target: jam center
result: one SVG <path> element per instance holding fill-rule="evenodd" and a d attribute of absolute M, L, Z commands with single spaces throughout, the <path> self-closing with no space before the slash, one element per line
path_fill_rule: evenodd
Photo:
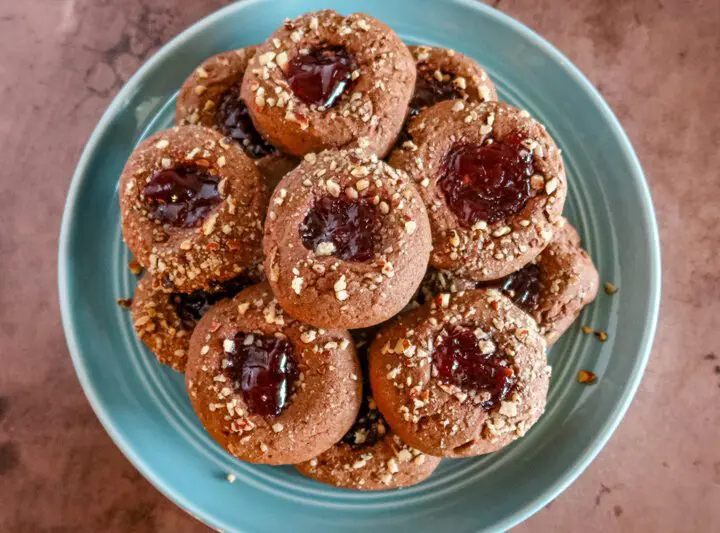
<path fill-rule="evenodd" d="M 481 220 L 490 224 L 507 218 L 521 211 L 525 206 L 531 195 L 530 178 L 534 173 L 532 154 L 515 140 L 511 138 L 510 142 L 494 142 L 490 144 L 462 144 L 454 146 L 447 155 L 443 163 L 438 184 L 445 197 L 448 206 L 462 224 L 470 227 Z"/>
<path fill-rule="evenodd" d="M 325 196 L 317 200 L 300 225 L 300 236 L 305 247 L 314 251 L 316 255 L 331 255 L 346 261 L 363 262 L 372 258 L 379 243 L 379 233 L 381 225 L 376 207 L 366 199 L 350 199 L 344 196 L 337 197 Z"/>
<path fill-rule="evenodd" d="M 200 225 L 215 205 L 221 202 L 221 198 L 218 189 L 219 178 L 210 175 L 200 168 L 191 166 L 180 166 L 175 168 L 156 171 L 142 191 L 142 195 L 153 218 L 163 223 L 168 223 L 177 227 L 192 227 Z"/>
<path fill-rule="evenodd" d="M 518 271 L 498 280 L 488 282 L 480 284 L 481 287 L 496 288 L 500 290 L 514 302 L 518 306 L 525 311 L 529 313 L 533 312 L 537 307 L 540 296 L 540 269 L 537 265 L 531 264 Z"/>
<path fill-rule="evenodd" d="M 446 384 L 455 385 L 466 391 L 474 391 L 482 396 L 481 406 L 488 411 L 501 402 L 511 391 L 516 381 L 512 369 L 502 365 L 503 360 L 497 357 L 494 351 L 488 354 L 482 353 L 477 336 L 469 329 L 455 326 L 451 326 L 442 340 L 435 349 L 433 356 L 434 364 L 438 372 L 438 379 Z"/>
<path fill-rule="evenodd" d="M 288 340 L 267 335 L 239 333 L 234 338 L 234 350 L 228 356 L 230 363 L 226 368 L 236 387 L 241 390 L 249 410 L 261 416 L 276 416 L 287 406 L 295 382 L 299 374 L 296 362 L 293 357 L 293 347 Z"/>
<path fill-rule="evenodd" d="M 349 54 L 345 48 L 338 46 L 312 49 L 308 54 L 302 55 L 298 54 L 289 62 L 286 75 L 290 87 L 295 95 L 305 103 L 326 109 L 335 105 L 343 94 L 352 84 L 352 74 L 358 67 L 354 58 Z"/>
<path fill-rule="evenodd" d="M 172 293 L 169 297 L 170 301 L 176 313 L 183 323 L 189 329 L 194 328 L 195 325 L 202 317 L 212 305 L 223 299 L 232 297 L 245 288 L 253 283 L 250 279 L 244 276 L 239 276 L 222 283 L 217 283 L 214 291 L 204 291 L 198 290 L 188 294 L 184 293 Z"/>
<path fill-rule="evenodd" d="M 247 107 L 240 97 L 240 91 L 238 85 L 233 85 L 218 98 L 215 119 L 217 127 L 222 134 L 230 137 L 240 144 L 249 157 L 257 159 L 275 152 L 275 148 L 263 139 L 254 126 Z"/>
<path fill-rule="evenodd" d="M 432 72 L 419 70 L 416 82 L 414 93 L 409 105 L 409 116 L 414 117 L 423 109 L 445 100 L 460 98 L 463 96 L 458 93 L 450 80 L 445 80 L 441 81 L 434 77 Z"/>

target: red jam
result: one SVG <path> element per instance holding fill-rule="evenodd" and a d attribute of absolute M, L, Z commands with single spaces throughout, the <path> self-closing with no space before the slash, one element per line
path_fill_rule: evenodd
<path fill-rule="evenodd" d="M 254 282 L 245 276 L 239 276 L 223 283 L 216 283 L 212 291 L 204 291 L 198 290 L 188 294 L 184 293 L 173 293 L 169 296 L 170 302 L 173 306 L 176 313 L 183 323 L 188 329 L 192 329 L 212 305 L 223 299 L 233 297 L 239 292 Z"/>
<path fill-rule="evenodd" d="M 300 227 L 300 236 L 305 247 L 320 255 L 331 255 L 345 261 L 362 262 L 372 259 L 379 243 L 379 233 L 381 226 L 378 211 L 372 203 L 365 199 L 351 199 L 344 196 L 337 197 L 325 196 L 317 200 L 305 217 Z"/>
<path fill-rule="evenodd" d="M 423 109 L 445 100 L 456 99 L 461 97 L 450 80 L 444 81 L 440 81 L 434 77 L 432 72 L 426 71 L 422 72 L 418 71 L 414 93 L 409 105 L 409 117 L 414 117 Z"/>
<path fill-rule="evenodd" d="M 518 271 L 498 280 L 483 283 L 478 285 L 481 287 L 496 288 L 500 290 L 514 302 L 518 306 L 525 311 L 529 313 L 533 312 L 536 308 L 538 304 L 540 295 L 540 269 L 537 265 L 531 264 Z"/>
<path fill-rule="evenodd" d="M 512 369 L 502 365 L 503 359 L 496 357 L 496 353 L 482 354 L 475 334 L 470 329 L 452 326 L 447 329 L 446 334 L 434 351 L 433 358 L 439 380 L 447 384 L 456 385 L 465 391 L 488 392 L 491 398 L 480 403 L 485 410 L 490 410 L 508 396 L 516 381 Z"/>
<path fill-rule="evenodd" d="M 534 173 L 532 154 L 514 138 L 508 142 L 494 142 L 490 144 L 463 144 L 455 145 L 446 156 L 441 169 L 441 175 L 438 184 L 445 197 L 448 206 L 461 223 L 469 227 L 480 221 L 484 221 L 489 224 L 506 219 L 522 210 L 531 196 L 530 178 Z"/>
<path fill-rule="evenodd" d="M 232 353 L 226 355 L 231 363 L 226 369 L 236 387 L 240 389 L 249 410 L 261 416 L 277 416 L 287 406 L 294 384 L 298 377 L 299 373 L 293 354 L 293 347 L 288 340 L 267 335 L 238 333 L 234 339 L 235 348 Z"/>
<path fill-rule="evenodd" d="M 252 158 L 257 159 L 276 152 L 275 148 L 263 139 L 254 126 L 247 107 L 240 97 L 240 91 L 238 86 L 234 85 L 227 90 L 218 98 L 217 109 L 215 116 L 216 124 L 220 132 L 238 142 L 248 156 Z"/>
<path fill-rule="evenodd" d="M 180 166 L 175 168 L 156 171 L 142 191 L 142 195 L 148 207 L 151 217 L 163 223 L 167 223 L 177 227 L 192 227 L 200 225 L 213 208 L 222 200 L 217 188 L 219 180 L 217 176 L 211 176 L 202 169 L 192 166 Z"/>
<path fill-rule="evenodd" d="M 354 58 L 342 47 L 333 47 L 317 48 L 304 55 L 298 54 L 288 64 L 286 76 L 291 89 L 298 98 L 309 105 L 315 105 L 325 109 L 332 107 L 337 103 L 342 95 L 352 84 L 351 75 L 358 67 Z"/>

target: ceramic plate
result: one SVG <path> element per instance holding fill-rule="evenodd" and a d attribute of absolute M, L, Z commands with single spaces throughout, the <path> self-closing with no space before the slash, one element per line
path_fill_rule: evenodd
<path fill-rule="evenodd" d="M 459 0 L 371 0 L 355 3 L 327 0 L 268 1 L 237 2 L 199 22 L 167 44 L 138 71 L 113 101 L 89 140 L 72 181 L 63 220 L 59 258 L 59 287 L 65 333 L 79 379 L 98 417 L 121 450 L 157 488 L 201 521 L 224 531 L 399 531 L 423 532 L 504 530 L 528 517 L 565 489 L 598 453 L 620 421 L 636 390 L 648 358 L 657 317 L 660 287 L 659 241 L 650 196 L 638 161 L 623 130 L 596 90 L 563 55 L 527 28 L 479 2 Z M 246 465 L 225 453 L 204 433 L 189 404 L 181 376 L 158 364 L 135 337 L 129 313 L 115 304 L 117 298 L 132 296 L 135 280 L 126 267 L 130 256 L 121 239 L 117 182 L 127 156 L 143 138 L 172 124 L 176 94 L 184 78 L 203 60 L 214 53 L 261 42 L 287 17 L 327 7 L 346 13 L 360 9 L 388 23 L 406 42 L 451 47 L 480 61 L 497 84 L 502 99 L 527 110 L 545 124 L 564 153 L 571 188 L 565 213 L 579 231 L 604 280 L 615 282 L 622 290 L 612 297 L 602 293 L 548 355 L 554 369 L 546 414 L 527 436 L 497 454 L 479 458 L 444 461 L 428 482 L 403 490 L 369 494 L 331 488 L 300 476 L 293 468 Z M 593 369 L 600 378 L 595 386 L 582 386 L 575 380 L 578 369 Z M 579 332 L 581 322 L 609 332 L 605 344 Z M 233 485 L 224 479 L 230 471 L 238 478 Z"/>

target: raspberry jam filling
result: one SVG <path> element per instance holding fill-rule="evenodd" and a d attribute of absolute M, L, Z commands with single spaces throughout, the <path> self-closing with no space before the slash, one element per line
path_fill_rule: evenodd
<path fill-rule="evenodd" d="M 485 354 L 481 351 L 478 340 L 472 330 L 456 326 L 451 326 L 446 330 L 446 334 L 434 351 L 433 358 L 434 364 L 438 372 L 438 378 L 441 382 L 451 385 L 455 385 L 465 391 L 474 391 L 478 394 L 486 393 L 490 396 L 479 404 L 486 410 L 490 410 L 506 398 L 513 388 L 516 381 L 512 369 L 502 365 L 503 359 L 496 356 L 496 352 Z"/>
<path fill-rule="evenodd" d="M 316 48 L 304 55 L 298 54 L 288 64 L 286 75 L 290 88 L 299 99 L 310 105 L 315 105 L 325 109 L 332 107 L 337 103 L 342 95 L 352 84 L 352 74 L 358 67 L 354 58 L 342 47 L 334 46 L 332 47 Z"/>
<path fill-rule="evenodd" d="M 426 71 L 422 72 L 418 71 L 414 93 L 409 105 L 409 117 L 414 117 L 423 109 L 445 100 L 460 98 L 462 97 L 456 90 L 453 84 L 449 79 L 441 81 L 434 77 L 432 72 Z"/>
<path fill-rule="evenodd" d="M 346 261 L 361 262 L 371 260 L 379 244 L 379 233 L 381 225 L 377 208 L 367 199 L 351 199 L 344 196 L 337 197 L 325 196 L 318 199 L 305 217 L 300 227 L 300 236 L 305 247 L 314 251 L 316 255 L 330 255 Z"/>
<path fill-rule="evenodd" d="M 489 288 L 495 288 L 500 290 L 514 302 L 518 306 L 525 311 L 529 313 L 533 312 L 537 307 L 540 295 L 540 269 L 537 265 L 531 264 L 518 271 L 498 280 L 482 283 L 478 287 Z"/>
<path fill-rule="evenodd" d="M 151 217 L 163 223 L 167 223 L 177 227 L 192 227 L 200 225 L 216 204 L 222 202 L 218 189 L 219 178 L 209 174 L 202 169 L 192 166 L 179 166 L 175 168 L 156 171 L 142 191 L 142 196 L 148 208 Z"/>
<path fill-rule="evenodd" d="M 287 405 L 295 382 L 298 378 L 299 372 L 293 356 L 293 347 L 288 340 L 267 335 L 239 333 L 234 336 L 234 349 L 226 355 L 230 362 L 226 369 L 236 388 L 240 389 L 249 410 L 261 416 L 274 416 L 280 414 Z"/>
<path fill-rule="evenodd" d="M 239 276 L 222 283 L 213 283 L 213 291 L 204 291 L 198 290 L 188 294 L 184 293 L 172 293 L 169 297 L 169 301 L 173 306 L 176 313 L 183 323 L 189 329 L 194 328 L 195 325 L 202 317 L 212 305 L 223 299 L 233 297 L 239 292 L 254 282 L 245 276 Z"/>
<path fill-rule="evenodd" d="M 275 148 L 264 140 L 254 126 L 247 107 L 240 97 L 240 91 L 238 85 L 233 85 L 218 98 L 217 109 L 215 116 L 216 125 L 222 134 L 231 138 L 238 142 L 248 156 L 255 159 L 275 153 Z"/>
<path fill-rule="evenodd" d="M 459 144 L 454 146 L 446 156 L 441 168 L 441 176 L 437 184 L 443 193 L 448 206 L 462 224 L 471 227 L 482 220 L 489 224 L 506 219 L 522 210 L 531 196 L 530 178 L 534 173 L 532 155 L 520 142 L 519 138 L 512 138 L 507 141 L 488 144 Z"/>

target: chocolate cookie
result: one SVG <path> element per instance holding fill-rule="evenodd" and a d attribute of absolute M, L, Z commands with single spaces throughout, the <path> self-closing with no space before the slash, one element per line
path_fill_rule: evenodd
<path fill-rule="evenodd" d="M 286 173 L 299 163 L 298 159 L 280 152 L 262 137 L 253 124 L 246 106 L 240 96 L 240 85 L 249 61 L 255 53 L 256 48 L 252 46 L 214 55 L 202 63 L 185 81 L 180 90 L 176 105 L 175 121 L 177 125 L 197 124 L 212 128 L 237 142 L 254 162 L 267 181 L 268 187 L 271 191 L 282 177 Z"/>
<path fill-rule="evenodd" d="M 191 338 L 186 371 L 186 384 L 193 407 L 206 430 L 221 446 L 240 459 L 254 463 L 277 464 L 294 464 L 309 460 L 334 445 L 351 427 L 359 409 L 362 397 L 361 371 L 349 332 L 341 330 L 319 330 L 296 321 L 284 313 L 266 283 L 246 288 L 231 300 L 221 301 L 212 307 L 198 323 Z"/>
<path fill-rule="evenodd" d="M 434 456 L 460 457 L 488 453 L 499 449 L 521 436 L 535 423 L 544 411 L 551 372 L 545 356 L 545 343 L 534 321 L 497 290 L 473 290 L 454 294 L 443 293 L 421 307 L 403 316 L 393 325 L 381 331 L 370 348 L 370 379 L 377 406 L 392 429 L 407 444 Z"/>
<path fill-rule="evenodd" d="M 364 14 L 353 14 L 345 17 L 331 10 L 325 10 L 303 15 L 291 21 L 286 21 L 257 51 L 249 66 L 243 82 L 241 94 L 258 129 L 276 146 L 288 153 L 300 155 L 329 148 L 340 148 L 358 144 L 382 157 L 392 146 L 401 128 L 415 82 L 415 64 L 407 48 L 386 24 Z"/>
<path fill-rule="evenodd" d="M 430 228 L 425 208 L 415 187 L 405 175 L 359 149 L 341 151 L 333 150 L 307 155 L 302 163 L 282 180 L 271 199 L 264 235 L 265 270 L 274 293 L 285 310 L 298 319 L 319 327 L 361 328 L 380 323 L 398 313 L 412 297 L 424 275 L 431 246 Z"/>
<path fill-rule="evenodd" d="M 436 268 L 455 272 L 459 276 L 481 281 L 497 279 L 517 270 L 534 259 L 552 238 L 553 225 L 561 216 L 567 189 L 564 167 L 560 152 L 544 127 L 524 112 L 501 102 L 467 103 L 458 100 L 441 102 L 422 112 L 410 122 L 409 130 L 412 140 L 393 152 L 390 162 L 394 167 L 404 170 L 420 185 L 420 191 L 428 209 L 433 235 L 433 252 L 429 263 Z"/>
<path fill-rule="evenodd" d="M 409 49 L 416 63 L 417 75 L 414 93 L 409 105 L 409 116 L 413 117 L 418 115 L 420 111 L 441 101 L 459 99 L 470 102 L 497 101 L 497 93 L 494 85 L 483 68 L 473 59 L 451 49 L 439 48 L 427 46 L 410 46 Z"/>
<path fill-rule="evenodd" d="M 337 487 L 365 490 L 380 490 L 414 485 L 429 477 L 440 462 L 438 458 L 427 455 L 406 445 L 387 426 L 377 408 L 370 389 L 365 366 L 364 371 L 364 399 L 357 418 L 352 427 L 340 442 L 317 457 L 295 466 L 303 475 Z M 373 339 L 365 339 L 361 329 L 360 336 L 353 334 L 361 363 L 367 358 L 368 341 Z"/>
<path fill-rule="evenodd" d="M 259 272 L 250 278 L 250 274 L 239 276 L 221 284 L 213 284 L 213 290 L 209 292 L 200 290 L 189 293 L 168 293 L 156 279 L 149 275 L 142 276 L 136 287 L 131 308 L 134 326 L 139 337 L 143 342 L 156 356 L 160 362 L 182 373 L 185 369 L 190 337 L 198 321 L 212 305 L 223 299 L 232 297 L 244 288 L 256 282 L 260 276 Z"/>
<path fill-rule="evenodd" d="M 555 228 L 553 240 L 533 262 L 517 271 L 497 280 L 486 282 L 479 282 L 455 276 L 451 273 L 429 269 L 421 285 L 419 301 L 426 301 L 443 292 L 453 293 L 478 288 L 494 288 L 501 291 L 523 310 L 535 319 L 548 344 L 554 343 L 567 329 L 577 317 L 585 306 L 594 301 L 599 285 L 599 276 L 587 252 L 580 247 L 580 239 L 576 230 L 562 217 Z"/>
<path fill-rule="evenodd" d="M 262 254 L 261 245 L 262 226 L 267 200 L 267 192 L 259 172 L 238 145 L 212 130 L 199 126 L 184 126 L 161 131 L 142 142 L 131 155 L 120 178 L 120 196 L 123 237 L 138 262 L 162 283 L 164 289 L 185 292 L 212 289 L 213 284 L 229 280 L 251 269 L 260 262 Z"/>
<path fill-rule="evenodd" d="M 539 281 L 537 303 L 531 313 L 538 323 L 541 331 L 549 345 L 553 343 L 568 329 L 583 309 L 595 299 L 599 285 L 599 275 L 588 253 L 581 247 L 579 234 L 568 222 L 562 219 L 552 241 L 535 260 L 535 266 Z"/>

